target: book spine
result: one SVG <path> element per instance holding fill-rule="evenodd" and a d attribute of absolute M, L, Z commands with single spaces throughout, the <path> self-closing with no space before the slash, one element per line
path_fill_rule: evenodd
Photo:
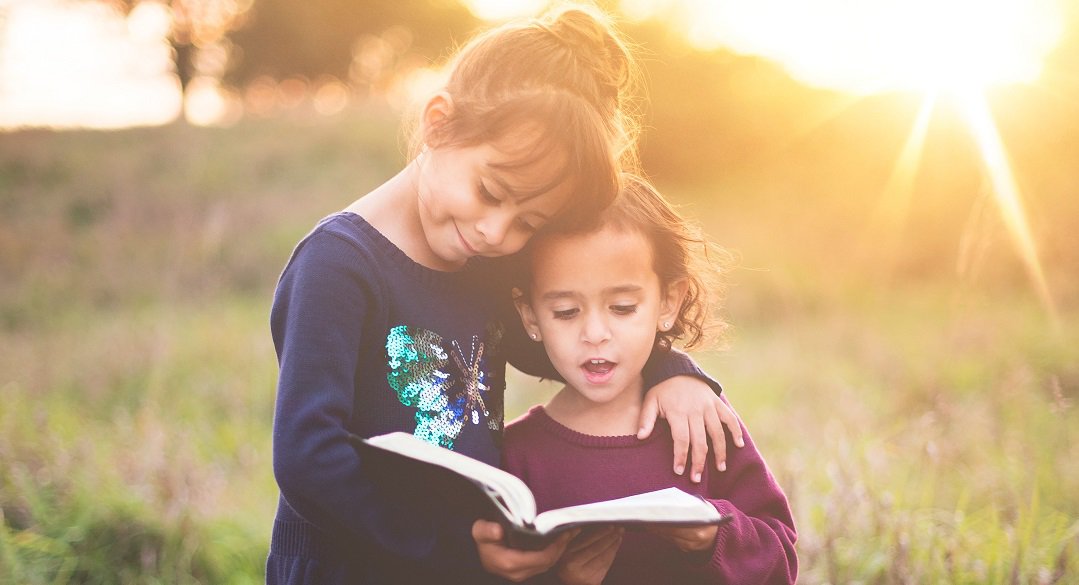
<path fill-rule="evenodd" d="M 545 534 L 538 532 L 532 527 L 524 527 L 506 522 L 503 522 L 504 533 L 505 535 L 504 542 L 508 547 L 520 550 L 532 551 L 544 549 L 555 538 L 557 533 Z"/>

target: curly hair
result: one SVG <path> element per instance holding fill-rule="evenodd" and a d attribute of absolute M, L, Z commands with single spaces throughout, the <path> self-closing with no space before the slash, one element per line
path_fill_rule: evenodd
<path fill-rule="evenodd" d="M 728 324 L 714 309 L 724 298 L 725 284 L 722 278 L 728 266 L 732 265 L 732 255 L 706 238 L 697 224 L 686 219 L 645 178 L 625 172 L 622 176 L 623 188 L 613 203 L 594 220 L 571 229 L 553 229 L 537 234 L 529 244 L 530 250 L 545 239 L 569 234 L 594 233 L 602 229 L 610 229 L 641 233 L 652 248 L 652 266 L 664 293 L 670 285 L 680 281 L 687 282 L 687 290 L 677 316 L 668 331 L 656 331 L 656 346 L 669 350 L 676 341 L 683 349 L 688 350 L 723 341 Z"/>

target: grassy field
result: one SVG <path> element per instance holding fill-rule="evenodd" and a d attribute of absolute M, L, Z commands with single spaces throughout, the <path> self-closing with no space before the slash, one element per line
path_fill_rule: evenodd
<path fill-rule="evenodd" d="M 227 130 L 175 126 L 114 132 L 21 132 L 0 137 L 0 583 L 260 583 L 277 493 L 270 466 L 270 435 L 276 368 L 267 322 L 274 282 L 293 245 L 318 220 L 387 177 L 400 162 L 395 118 L 390 112 L 359 109 L 337 117 L 249 121 Z M 1059 295 L 1056 322 L 1037 301 L 1005 244 L 981 246 L 981 271 L 955 271 L 953 257 L 923 267 L 924 250 L 883 259 L 858 246 L 863 210 L 825 198 L 803 206 L 806 184 L 790 187 L 768 169 L 736 169 L 707 186 L 663 184 L 669 194 L 702 220 L 713 238 L 739 253 L 726 311 L 734 326 L 728 349 L 698 355 L 723 384 L 792 501 L 800 531 L 801 583 L 1079 583 L 1079 311 L 1073 263 L 1059 262 L 1046 266 Z M 551 390 L 517 376 L 508 395 L 508 413 L 518 414 Z M 924 235 L 946 249 L 961 249 L 961 226 Z"/>

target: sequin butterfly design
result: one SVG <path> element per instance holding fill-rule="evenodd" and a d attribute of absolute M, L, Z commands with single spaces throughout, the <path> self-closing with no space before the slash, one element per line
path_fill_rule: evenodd
<path fill-rule="evenodd" d="M 447 347 L 441 335 L 426 329 L 401 325 L 392 328 L 387 336 L 386 347 L 389 370 L 387 380 L 403 404 L 416 408 L 416 436 L 429 442 L 452 449 L 466 422 L 479 425 L 481 418 L 486 419 L 488 429 L 496 432 L 501 430 L 503 416 L 500 392 L 491 392 L 494 376 L 484 368 L 489 363 L 502 333 L 499 327 L 488 327 L 486 343 L 473 335 L 467 353 L 455 339 Z"/>

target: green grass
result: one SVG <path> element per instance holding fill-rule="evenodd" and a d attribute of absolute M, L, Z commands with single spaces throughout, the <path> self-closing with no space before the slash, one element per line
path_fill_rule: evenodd
<path fill-rule="evenodd" d="M 391 175 L 401 157 L 392 112 L 359 109 L 331 119 L 287 118 L 246 122 L 226 130 L 176 126 L 115 132 L 25 132 L 0 136 L 0 583 L 260 583 L 277 494 L 271 471 L 270 437 L 276 369 L 267 318 L 275 280 L 293 245 L 318 220 Z M 801 583 L 1079 583 L 1079 326 L 1079 307 L 1062 293 L 1058 335 L 1004 246 L 990 247 L 988 261 L 998 269 L 957 277 L 948 260 L 912 270 L 910 261 L 932 255 L 922 248 L 887 262 L 871 253 L 848 258 L 864 207 L 825 199 L 814 215 L 779 212 L 790 194 L 772 169 L 740 169 L 716 180 L 704 198 L 702 187 L 675 186 L 667 191 L 701 217 L 715 239 L 739 252 L 741 269 L 734 271 L 726 311 L 735 326 L 728 351 L 699 354 L 702 362 L 724 385 L 791 500 L 800 532 Z M 506 405 L 514 416 L 551 390 L 515 375 Z M 1063 263 L 1047 266 L 1052 281 L 1071 286 L 1074 269 Z M 955 227 L 925 241 L 959 244 Z"/>

